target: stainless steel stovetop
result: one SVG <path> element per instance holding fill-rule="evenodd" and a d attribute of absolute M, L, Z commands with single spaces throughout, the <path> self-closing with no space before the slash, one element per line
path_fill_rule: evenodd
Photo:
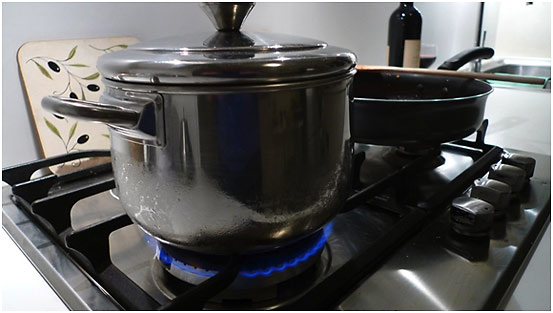
<path fill-rule="evenodd" d="M 489 164 L 496 162 L 502 149 L 489 146 L 481 153 L 478 148 L 461 145 L 444 145 L 439 158 L 424 162 L 422 168 L 411 169 L 409 164 L 395 164 L 396 169 L 376 170 L 371 174 L 373 155 L 385 155 L 390 148 L 361 145 L 357 147 L 357 170 L 362 174 L 354 184 L 357 192 L 349 198 L 344 210 L 332 222 L 333 230 L 315 266 L 317 274 L 298 281 L 306 286 L 284 296 L 291 286 L 283 285 L 274 290 L 274 297 L 255 302 L 208 300 L 192 308 L 255 308 L 375 310 L 473 310 L 501 308 L 533 252 L 534 246 L 550 222 L 550 156 L 522 153 L 537 159 L 535 173 L 528 186 L 511 203 L 504 219 L 494 222 L 488 238 L 480 239 L 459 236 L 452 232 L 449 211 L 451 199 L 467 192 L 473 180 L 486 174 Z M 111 192 L 113 178 L 108 167 L 62 177 L 49 176 L 29 182 L 19 182 L 3 188 L 3 226 L 9 234 L 69 308 L 79 310 L 147 309 L 170 308 L 174 301 L 155 284 L 155 250 L 147 243 L 142 232 L 126 219 L 123 209 Z M 66 211 L 70 217 L 48 221 L 57 210 Z"/>

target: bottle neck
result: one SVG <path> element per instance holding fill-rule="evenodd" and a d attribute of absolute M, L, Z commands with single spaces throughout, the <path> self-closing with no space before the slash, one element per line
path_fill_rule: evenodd
<path fill-rule="evenodd" d="M 401 7 L 410 8 L 414 7 L 414 3 L 412 2 L 400 2 L 400 5 Z"/>

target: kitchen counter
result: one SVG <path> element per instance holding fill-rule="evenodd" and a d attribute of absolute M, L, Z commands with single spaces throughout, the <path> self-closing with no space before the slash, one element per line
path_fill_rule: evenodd
<path fill-rule="evenodd" d="M 551 139 L 551 105 L 550 93 L 542 90 L 526 90 L 503 88 L 499 87 L 489 97 L 485 116 L 490 122 L 486 138 L 487 143 L 514 148 L 520 150 L 550 155 Z M 57 296 L 9 237 L 4 230 L 0 234 L 0 241 L 5 252 L 10 258 L 4 258 L 2 269 L 2 310 L 68 310 Z M 550 269 L 551 241 L 550 226 L 548 226 L 517 286 L 505 307 L 506 309 L 521 310 L 550 310 Z M 28 294 L 33 294 L 33 302 L 28 299 Z"/>
<path fill-rule="evenodd" d="M 548 155 L 551 155 L 551 91 L 531 89 L 517 89 L 505 87 L 495 87 L 494 91 L 489 97 L 486 109 L 485 116 L 490 122 L 486 137 L 486 142 L 495 145 Z M 549 225 L 534 253 L 512 296 L 505 306 L 506 310 L 551 310 L 551 225 Z"/>
<path fill-rule="evenodd" d="M 548 155 L 551 155 L 551 93 L 547 90 L 530 88 L 524 89 L 520 88 L 494 87 L 494 91 L 489 97 L 486 106 L 485 116 L 489 121 L 489 125 L 486 137 L 486 143 L 531 152 Z"/>
<path fill-rule="evenodd" d="M 0 241 L 2 250 L 7 257 L 3 258 L 1 275 L 2 279 L 2 310 L 23 310 L 34 311 L 38 310 L 67 311 L 68 309 L 56 294 L 42 277 L 12 240 L 3 228 L 0 232 Z M 34 297 L 30 300 L 29 295 Z"/>

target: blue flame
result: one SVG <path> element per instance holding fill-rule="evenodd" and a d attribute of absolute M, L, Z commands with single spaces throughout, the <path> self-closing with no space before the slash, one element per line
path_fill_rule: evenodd
<path fill-rule="evenodd" d="M 322 234 L 315 244 L 307 249 L 305 252 L 282 263 L 281 264 L 252 270 L 243 270 L 238 273 L 241 275 L 250 278 L 261 276 L 268 276 L 276 272 L 281 272 L 289 268 L 297 266 L 298 264 L 307 260 L 323 248 L 328 238 L 332 232 L 332 221 L 324 227 Z M 158 255 L 161 262 L 168 266 L 174 266 L 181 270 L 189 272 L 193 274 L 205 277 L 211 277 L 217 274 L 219 272 L 214 270 L 213 271 L 200 269 L 181 262 L 171 256 L 157 245 L 156 246 L 156 252 Z M 153 241 L 149 240 L 149 236 L 145 238 L 148 245 L 152 246 Z"/>
<path fill-rule="evenodd" d="M 168 254 L 163 250 L 158 248 L 157 251 L 160 261 L 164 263 L 165 265 L 170 266 L 168 265 L 174 266 L 181 270 L 197 275 L 205 277 L 211 277 L 218 273 L 215 271 L 209 271 L 197 268 L 181 262 L 175 259 Z"/>
<path fill-rule="evenodd" d="M 275 272 L 281 272 L 289 268 L 297 266 L 300 263 L 305 261 L 316 253 L 321 249 L 322 249 L 328 238 L 332 230 L 332 221 L 324 229 L 322 235 L 316 243 L 304 253 L 288 261 L 276 266 L 272 266 L 268 268 L 250 271 L 241 271 L 240 274 L 247 277 L 251 278 L 259 276 L 268 276 Z"/>

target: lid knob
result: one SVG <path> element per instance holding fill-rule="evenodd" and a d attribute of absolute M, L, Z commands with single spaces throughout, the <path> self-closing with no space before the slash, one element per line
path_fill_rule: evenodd
<path fill-rule="evenodd" d="M 253 8 L 256 3 L 250 2 L 233 3 L 227 2 L 207 2 L 200 4 L 201 7 L 218 31 L 239 31 L 240 28 L 243 22 Z"/>

